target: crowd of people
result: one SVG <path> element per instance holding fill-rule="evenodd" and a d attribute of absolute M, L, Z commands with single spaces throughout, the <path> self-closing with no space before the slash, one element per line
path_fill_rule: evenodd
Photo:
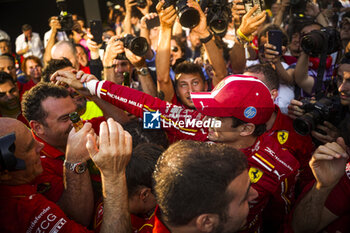
<path fill-rule="evenodd" d="M 222 233 L 245 232 L 292 233 L 311 232 L 350 233 L 350 13 L 349 2 L 336 0 L 312 1 L 278 0 L 265 10 L 258 7 L 246 8 L 242 0 L 224 1 L 209 1 L 205 10 L 201 1 L 190 0 L 176 1 L 126 0 L 118 6 L 108 1 L 108 21 L 103 23 L 103 32 L 101 38 L 87 27 L 83 18 L 73 14 L 71 27 L 55 16 L 48 18 L 50 29 L 42 38 L 27 24 L 22 26 L 22 33 L 12 42 L 6 32 L 0 31 L 0 232 L 59 232 Z M 78 115 L 78 122 L 71 118 Z"/>

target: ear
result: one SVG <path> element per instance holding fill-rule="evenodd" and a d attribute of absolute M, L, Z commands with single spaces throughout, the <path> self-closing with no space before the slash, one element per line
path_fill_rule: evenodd
<path fill-rule="evenodd" d="M 272 89 L 270 92 L 272 96 L 273 100 L 275 100 L 277 98 L 278 94 L 278 90 L 276 89 Z"/>
<path fill-rule="evenodd" d="M 40 123 L 38 121 L 32 120 L 29 123 L 29 124 L 31 128 L 36 134 L 37 135 L 39 136 L 44 134 L 44 126 Z"/>
<path fill-rule="evenodd" d="M 199 231 L 204 232 L 212 232 L 219 223 L 220 222 L 219 217 L 217 214 L 202 214 L 198 216 L 195 221 L 196 227 Z"/>
<path fill-rule="evenodd" d="M 139 196 L 140 200 L 143 200 L 141 201 L 146 202 L 151 193 L 151 189 L 147 187 L 143 187 L 139 192 Z"/>
<path fill-rule="evenodd" d="M 247 123 L 242 125 L 241 124 L 240 135 L 241 136 L 247 136 L 252 135 L 255 129 L 255 125 L 252 123 Z"/>

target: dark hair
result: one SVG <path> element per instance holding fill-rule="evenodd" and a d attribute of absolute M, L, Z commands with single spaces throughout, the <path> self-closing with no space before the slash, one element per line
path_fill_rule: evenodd
<path fill-rule="evenodd" d="M 6 42 L 7 46 L 10 47 L 12 47 L 10 45 L 10 41 L 6 39 L 0 39 L 0 44 L 2 42 Z"/>
<path fill-rule="evenodd" d="M 265 75 L 263 80 L 261 80 L 270 90 L 274 89 L 278 89 L 280 84 L 279 81 L 279 79 L 277 73 L 272 67 L 270 64 L 257 64 L 246 68 L 245 71 L 246 72 L 247 72 Z"/>
<path fill-rule="evenodd" d="M 181 36 L 172 36 L 171 38 L 173 41 L 174 39 L 176 43 L 180 48 L 182 53 L 182 57 L 186 56 L 185 55 L 186 50 L 186 46 L 185 42 L 182 41 Z"/>
<path fill-rule="evenodd" d="M 45 120 L 47 116 L 47 114 L 42 107 L 42 102 L 49 97 L 60 98 L 65 98 L 69 96 L 69 93 L 67 89 L 63 87 L 55 85 L 51 83 L 40 82 L 23 95 L 22 100 L 22 104 L 21 102 L 23 116 L 27 119 L 28 123 L 32 120 L 38 121 L 40 124 L 47 125 Z"/>
<path fill-rule="evenodd" d="M 154 174 L 155 186 L 155 192 L 162 215 L 162 219 L 170 225 L 177 226 L 188 224 L 192 219 L 201 214 L 208 213 L 218 214 L 222 217 L 226 212 L 227 205 L 233 199 L 232 194 L 227 192 L 228 185 L 247 168 L 247 161 L 245 155 L 241 152 L 233 148 L 223 144 L 211 144 L 195 141 L 179 141 L 171 146 L 162 154 L 157 163 Z"/>
<path fill-rule="evenodd" d="M 82 48 L 85 54 L 86 56 L 87 54 L 87 52 L 85 48 L 83 48 L 85 47 L 80 44 L 75 43 L 74 45 L 75 49 L 78 47 Z"/>
<path fill-rule="evenodd" d="M 177 86 L 177 78 L 178 74 L 198 74 L 205 83 L 205 77 L 202 70 L 202 67 L 198 64 L 193 63 L 189 61 L 183 61 L 177 65 L 174 71 L 175 73 L 175 86 Z"/>
<path fill-rule="evenodd" d="M 22 27 L 22 32 L 30 30 L 32 30 L 32 26 L 28 24 L 24 24 Z"/>
<path fill-rule="evenodd" d="M 50 82 L 50 78 L 52 74 L 56 72 L 58 70 L 68 67 L 73 67 L 72 63 L 66 58 L 61 58 L 63 59 L 51 59 L 48 63 L 45 69 L 43 70 L 42 75 L 42 80 L 40 81 L 46 82 Z"/>
<path fill-rule="evenodd" d="M 153 182 L 152 175 L 156 164 L 159 157 L 163 152 L 164 148 L 156 144 L 150 143 L 143 143 L 136 146 L 133 150 L 131 158 L 126 168 L 126 178 L 129 198 L 133 195 L 138 191 L 140 187 L 147 187 L 153 189 Z"/>
<path fill-rule="evenodd" d="M 258 136 L 262 135 L 266 130 L 266 124 L 258 124 L 260 125 L 255 125 L 255 127 L 254 131 L 252 135 L 257 137 Z M 232 119 L 232 126 L 230 127 L 235 128 L 241 125 L 246 124 L 248 123 L 246 122 L 241 120 L 235 117 L 231 117 Z"/>
<path fill-rule="evenodd" d="M 168 147 L 168 143 L 167 136 L 163 130 L 155 129 L 154 130 L 148 129 L 144 129 L 143 127 L 143 123 L 136 119 L 135 119 L 124 124 L 123 126 L 124 130 L 128 131 L 132 137 L 133 148 L 142 143 L 154 143 L 161 146 L 165 149 Z"/>
<path fill-rule="evenodd" d="M 282 32 L 282 44 L 283 46 L 287 46 L 288 44 L 288 36 L 286 32 L 280 27 L 274 24 L 267 24 L 262 28 L 258 34 L 258 43 L 260 46 L 261 37 L 266 35 L 267 32 L 273 30 L 278 30 Z"/>
<path fill-rule="evenodd" d="M 35 56 L 31 55 L 32 56 L 29 56 L 25 58 L 24 59 L 21 65 L 21 69 L 25 74 L 26 72 L 26 64 L 29 60 L 33 60 L 41 67 L 43 67 L 40 58 L 39 58 Z"/>
<path fill-rule="evenodd" d="M 7 81 L 11 81 L 11 84 L 12 82 L 15 86 L 16 84 L 16 83 L 13 79 L 11 75 L 3 71 L 0 71 L 0 84 L 3 84 L 7 82 Z"/>

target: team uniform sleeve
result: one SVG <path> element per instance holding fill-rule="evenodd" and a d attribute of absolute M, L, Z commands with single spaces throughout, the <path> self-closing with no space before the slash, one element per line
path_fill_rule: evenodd
<path fill-rule="evenodd" d="M 158 111 L 160 114 L 160 119 L 162 127 L 167 133 L 169 137 L 177 140 L 186 139 L 205 141 L 207 137 L 207 132 L 202 129 L 196 122 L 202 120 L 204 116 L 194 110 L 184 108 L 184 107 L 175 105 L 137 90 L 126 87 L 107 81 L 100 81 L 92 80 L 87 83 L 87 87 L 91 93 L 108 102 L 140 118 L 144 118 L 144 112 L 154 112 Z M 177 124 L 180 122 L 189 122 L 192 124 L 184 125 Z"/>

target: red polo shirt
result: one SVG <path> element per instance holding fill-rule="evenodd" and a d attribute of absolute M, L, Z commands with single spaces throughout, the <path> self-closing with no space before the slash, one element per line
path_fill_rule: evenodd
<path fill-rule="evenodd" d="M 23 232 L 29 233 L 34 232 L 91 232 L 82 226 L 69 219 L 57 205 L 36 192 L 36 187 L 31 185 L 22 185 L 14 186 L 0 185 L 0 232 L 14 233 Z"/>

